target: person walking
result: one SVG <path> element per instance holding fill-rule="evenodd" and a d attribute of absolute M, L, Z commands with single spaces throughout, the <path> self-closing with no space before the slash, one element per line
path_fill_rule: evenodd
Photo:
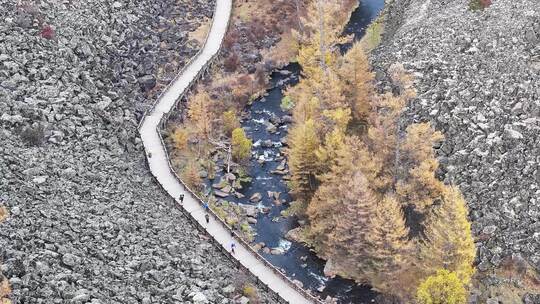
<path fill-rule="evenodd" d="M 235 245 L 234 240 L 231 244 L 231 253 L 234 254 L 235 254 L 235 250 L 236 244 Z"/>
<path fill-rule="evenodd" d="M 209 208 L 209 206 L 207 202 L 205 202 L 204 201 L 203 206 L 206 212 L 208 212 Z"/>
<path fill-rule="evenodd" d="M 179 196 L 179 200 L 180 204 L 183 204 L 184 196 L 184 194 L 180 194 Z"/>
<path fill-rule="evenodd" d="M 208 224 L 209 222 L 210 217 L 208 213 L 205 214 L 206 223 Z"/>

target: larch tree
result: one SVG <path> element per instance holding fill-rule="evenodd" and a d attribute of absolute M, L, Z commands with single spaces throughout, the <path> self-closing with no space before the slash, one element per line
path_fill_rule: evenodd
<path fill-rule="evenodd" d="M 423 212 L 432 205 L 434 201 L 440 199 L 446 187 L 441 181 L 436 178 L 435 173 L 439 165 L 432 147 L 444 138 L 442 134 L 431 127 L 429 123 L 422 123 L 418 124 L 413 124 L 407 127 L 406 134 L 399 147 L 400 151 L 397 166 L 394 170 L 394 174 L 397 181 L 396 191 L 402 203 L 413 206 L 419 211 Z"/>
<path fill-rule="evenodd" d="M 202 179 L 200 176 L 200 167 L 198 163 L 192 160 L 190 160 L 182 170 L 180 175 L 183 182 L 187 184 L 189 187 L 195 191 L 199 191 L 201 189 L 202 183 Z"/>
<path fill-rule="evenodd" d="M 212 105 L 211 99 L 207 92 L 201 92 L 194 95 L 189 103 L 188 110 L 189 121 L 195 130 L 194 130 L 199 139 L 208 139 L 212 130 L 213 114 L 211 110 Z"/>
<path fill-rule="evenodd" d="M 181 126 L 176 128 L 172 134 L 172 138 L 175 145 L 176 149 L 183 151 L 188 147 L 189 133 L 187 129 L 183 126 Z"/>
<path fill-rule="evenodd" d="M 413 247 L 408 238 L 409 230 L 406 225 L 404 215 L 401 206 L 394 196 L 386 194 L 374 209 L 374 213 L 371 217 L 367 230 L 368 231 L 366 244 L 367 258 L 361 261 L 365 278 L 377 289 L 389 292 L 402 289 L 401 276 L 408 271 L 408 266 Z"/>
<path fill-rule="evenodd" d="M 468 211 L 464 197 L 458 189 L 454 187 L 447 187 L 444 192 L 440 205 L 434 206 L 432 210 L 428 213 L 425 225 L 425 237 L 420 244 L 420 262 L 423 268 L 428 274 L 432 274 L 440 269 L 444 269 L 455 272 L 463 283 L 467 286 L 474 272 L 473 263 L 476 251 L 474 242 L 471 231 L 471 224 L 468 219 Z"/>
<path fill-rule="evenodd" d="M 222 117 L 222 121 L 224 129 L 225 135 L 230 136 L 235 129 L 240 127 L 240 122 L 236 114 L 235 110 L 232 109 L 227 111 L 223 112 Z"/>
<path fill-rule="evenodd" d="M 318 160 L 316 153 L 320 143 L 314 121 L 310 119 L 305 122 L 294 125 L 290 131 L 288 137 L 289 148 L 287 150 L 289 166 L 291 174 L 292 189 L 298 199 L 304 202 L 308 202 L 316 188 L 316 177 Z"/>
<path fill-rule="evenodd" d="M 370 103 L 371 99 L 374 94 L 373 82 L 374 78 L 374 73 L 370 71 L 370 67 L 368 59 L 360 43 L 355 43 L 347 53 L 343 56 L 339 62 L 338 75 L 343 81 L 344 94 L 352 111 L 353 118 L 360 122 L 366 122 L 370 109 Z"/>

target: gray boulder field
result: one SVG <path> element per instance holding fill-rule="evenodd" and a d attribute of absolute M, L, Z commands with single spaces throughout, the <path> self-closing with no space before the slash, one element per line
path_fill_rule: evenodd
<path fill-rule="evenodd" d="M 441 164 L 440 176 L 447 182 L 458 185 L 468 200 L 478 250 L 477 267 L 484 283 L 491 285 L 501 282 L 488 275 L 492 269 L 499 269 L 510 263 L 529 264 L 538 271 L 540 267 L 540 16 L 540 2 L 533 0 L 508 1 L 494 0 L 492 5 L 483 10 L 473 11 L 469 10 L 469 1 L 461 0 L 444 1 L 406 0 L 402 1 L 390 1 L 385 10 L 387 21 L 382 43 L 372 55 L 380 85 L 387 84 L 386 69 L 395 62 L 399 62 L 415 76 L 418 98 L 405 110 L 404 123 L 429 121 L 447 137 L 437 153 Z M 533 299 L 530 295 L 523 299 Z"/>
<path fill-rule="evenodd" d="M 153 180 L 146 166 L 143 151 L 136 129 L 141 116 L 165 85 L 201 46 L 195 41 L 189 41 L 187 33 L 199 27 L 200 21 L 212 16 L 214 1 L 171 0 L 155 1 L 150 0 L 26 1 L 0 0 L 0 203 L 8 207 L 11 216 L 0 227 L 0 258 L 3 272 L 10 280 L 13 289 L 12 300 L 16 303 L 232 303 L 239 272 L 229 260 L 187 221 Z"/>

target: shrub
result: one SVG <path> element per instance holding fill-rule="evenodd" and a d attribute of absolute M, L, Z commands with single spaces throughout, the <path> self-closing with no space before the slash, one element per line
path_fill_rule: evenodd
<path fill-rule="evenodd" d="M 242 291 L 243 295 L 250 299 L 250 302 L 257 302 L 259 297 L 256 287 L 249 283 L 246 283 L 243 288 Z"/>
<path fill-rule="evenodd" d="M 282 109 L 287 111 L 292 109 L 293 107 L 294 109 L 294 103 L 290 96 L 286 96 L 282 98 L 280 106 Z"/>
<path fill-rule="evenodd" d="M 458 277 L 457 273 L 442 269 L 437 272 L 437 274 L 429 277 L 422 282 L 418 288 L 416 297 L 419 304 L 464 304 L 467 300 L 467 292 L 462 282 Z"/>
<path fill-rule="evenodd" d="M 176 148 L 180 150 L 181 151 L 185 150 L 187 147 L 189 136 L 189 132 L 185 129 L 178 127 L 180 128 L 175 129 L 174 133 L 172 134 L 172 138 Z"/>
<path fill-rule="evenodd" d="M 55 36 L 55 32 L 53 28 L 49 25 L 45 25 L 42 29 L 40 33 L 41 36 L 46 39 L 53 39 Z"/>
<path fill-rule="evenodd" d="M 228 72 L 232 72 L 236 71 L 238 67 L 240 62 L 239 58 L 237 54 L 233 52 L 224 60 L 224 66 L 226 71 Z"/>
<path fill-rule="evenodd" d="M 233 158 L 237 161 L 245 161 L 250 157 L 252 145 L 252 141 L 246 137 L 244 130 L 240 128 L 233 129 L 231 142 L 232 146 L 232 154 Z"/>
<path fill-rule="evenodd" d="M 469 9 L 473 11 L 482 10 L 488 7 L 492 4 L 492 1 L 490 0 L 470 0 L 469 5 Z"/>

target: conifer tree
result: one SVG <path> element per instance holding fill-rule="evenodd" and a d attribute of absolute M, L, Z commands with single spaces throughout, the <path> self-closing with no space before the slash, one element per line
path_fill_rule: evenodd
<path fill-rule="evenodd" d="M 183 151 L 187 148 L 188 144 L 189 137 L 189 133 L 186 129 L 185 127 L 179 127 L 174 130 L 174 131 L 172 135 L 172 138 L 175 145 L 176 149 Z"/>
<path fill-rule="evenodd" d="M 435 173 L 439 165 L 432 147 L 437 142 L 443 140 L 443 134 L 432 129 L 429 123 L 412 124 L 407 127 L 406 134 L 400 146 L 399 162 L 399 167 L 395 168 L 394 173 L 395 177 L 398 181 L 396 187 L 400 200 L 405 204 L 412 205 L 419 211 L 425 211 L 433 202 L 441 197 L 446 187 L 441 181 L 436 178 Z"/>
<path fill-rule="evenodd" d="M 202 185 L 202 180 L 200 176 L 200 166 L 194 161 L 189 161 L 183 169 L 182 168 L 181 174 L 181 178 L 184 183 L 193 190 L 196 191 L 200 190 Z"/>
<path fill-rule="evenodd" d="M 307 202 L 315 189 L 316 185 L 315 175 L 317 171 L 317 157 L 316 152 L 319 146 L 319 140 L 314 121 L 309 118 L 306 122 L 295 124 L 289 133 L 288 138 L 289 147 L 287 151 L 288 155 L 289 166 L 292 176 L 291 175 L 292 189 L 299 200 Z"/>
<path fill-rule="evenodd" d="M 412 251 L 412 245 L 408 238 L 409 229 L 405 226 L 405 220 L 400 203 L 391 195 L 386 194 L 375 208 L 367 229 L 367 244 L 366 248 L 367 254 L 367 258 L 362 261 L 366 279 L 377 289 L 395 292 L 403 288 L 403 282 L 400 281 L 402 273 L 408 271 L 408 260 Z"/>
<path fill-rule="evenodd" d="M 201 92 L 194 95 L 189 103 L 188 114 L 189 120 L 194 127 L 197 136 L 201 139 L 208 139 L 210 135 L 212 128 L 213 114 L 211 110 L 211 100 L 209 95 L 205 92 Z"/>
<path fill-rule="evenodd" d="M 443 268 L 456 273 L 461 281 L 466 285 L 470 282 L 470 279 L 474 272 L 473 263 L 475 256 L 475 247 L 471 231 L 471 225 L 468 219 L 468 212 L 466 203 L 460 191 L 454 187 L 447 187 L 444 191 L 440 205 L 434 207 L 428 215 L 425 226 L 425 238 L 420 245 L 420 262 L 424 270 L 428 273 L 434 273 L 439 269 Z"/>
<path fill-rule="evenodd" d="M 235 111 L 233 109 L 223 112 L 222 117 L 222 121 L 224 129 L 225 134 L 228 136 L 232 135 L 233 130 L 240 127 L 240 123 Z"/>
<path fill-rule="evenodd" d="M 348 101 L 349 106 L 352 111 L 353 118 L 359 121 L 366 121 L 369 113 L 371 99 L 374 93 L 374 89 L 372 83 L 374 79 L 374 73 L 370 72 L 370 67 L 368 59 L 360 43 L 355 43 L 347 53 L 342 58 L 339 63 L 338 73 L 340 78 L 344 83 L 343 88 L 345 97 Z"/>

